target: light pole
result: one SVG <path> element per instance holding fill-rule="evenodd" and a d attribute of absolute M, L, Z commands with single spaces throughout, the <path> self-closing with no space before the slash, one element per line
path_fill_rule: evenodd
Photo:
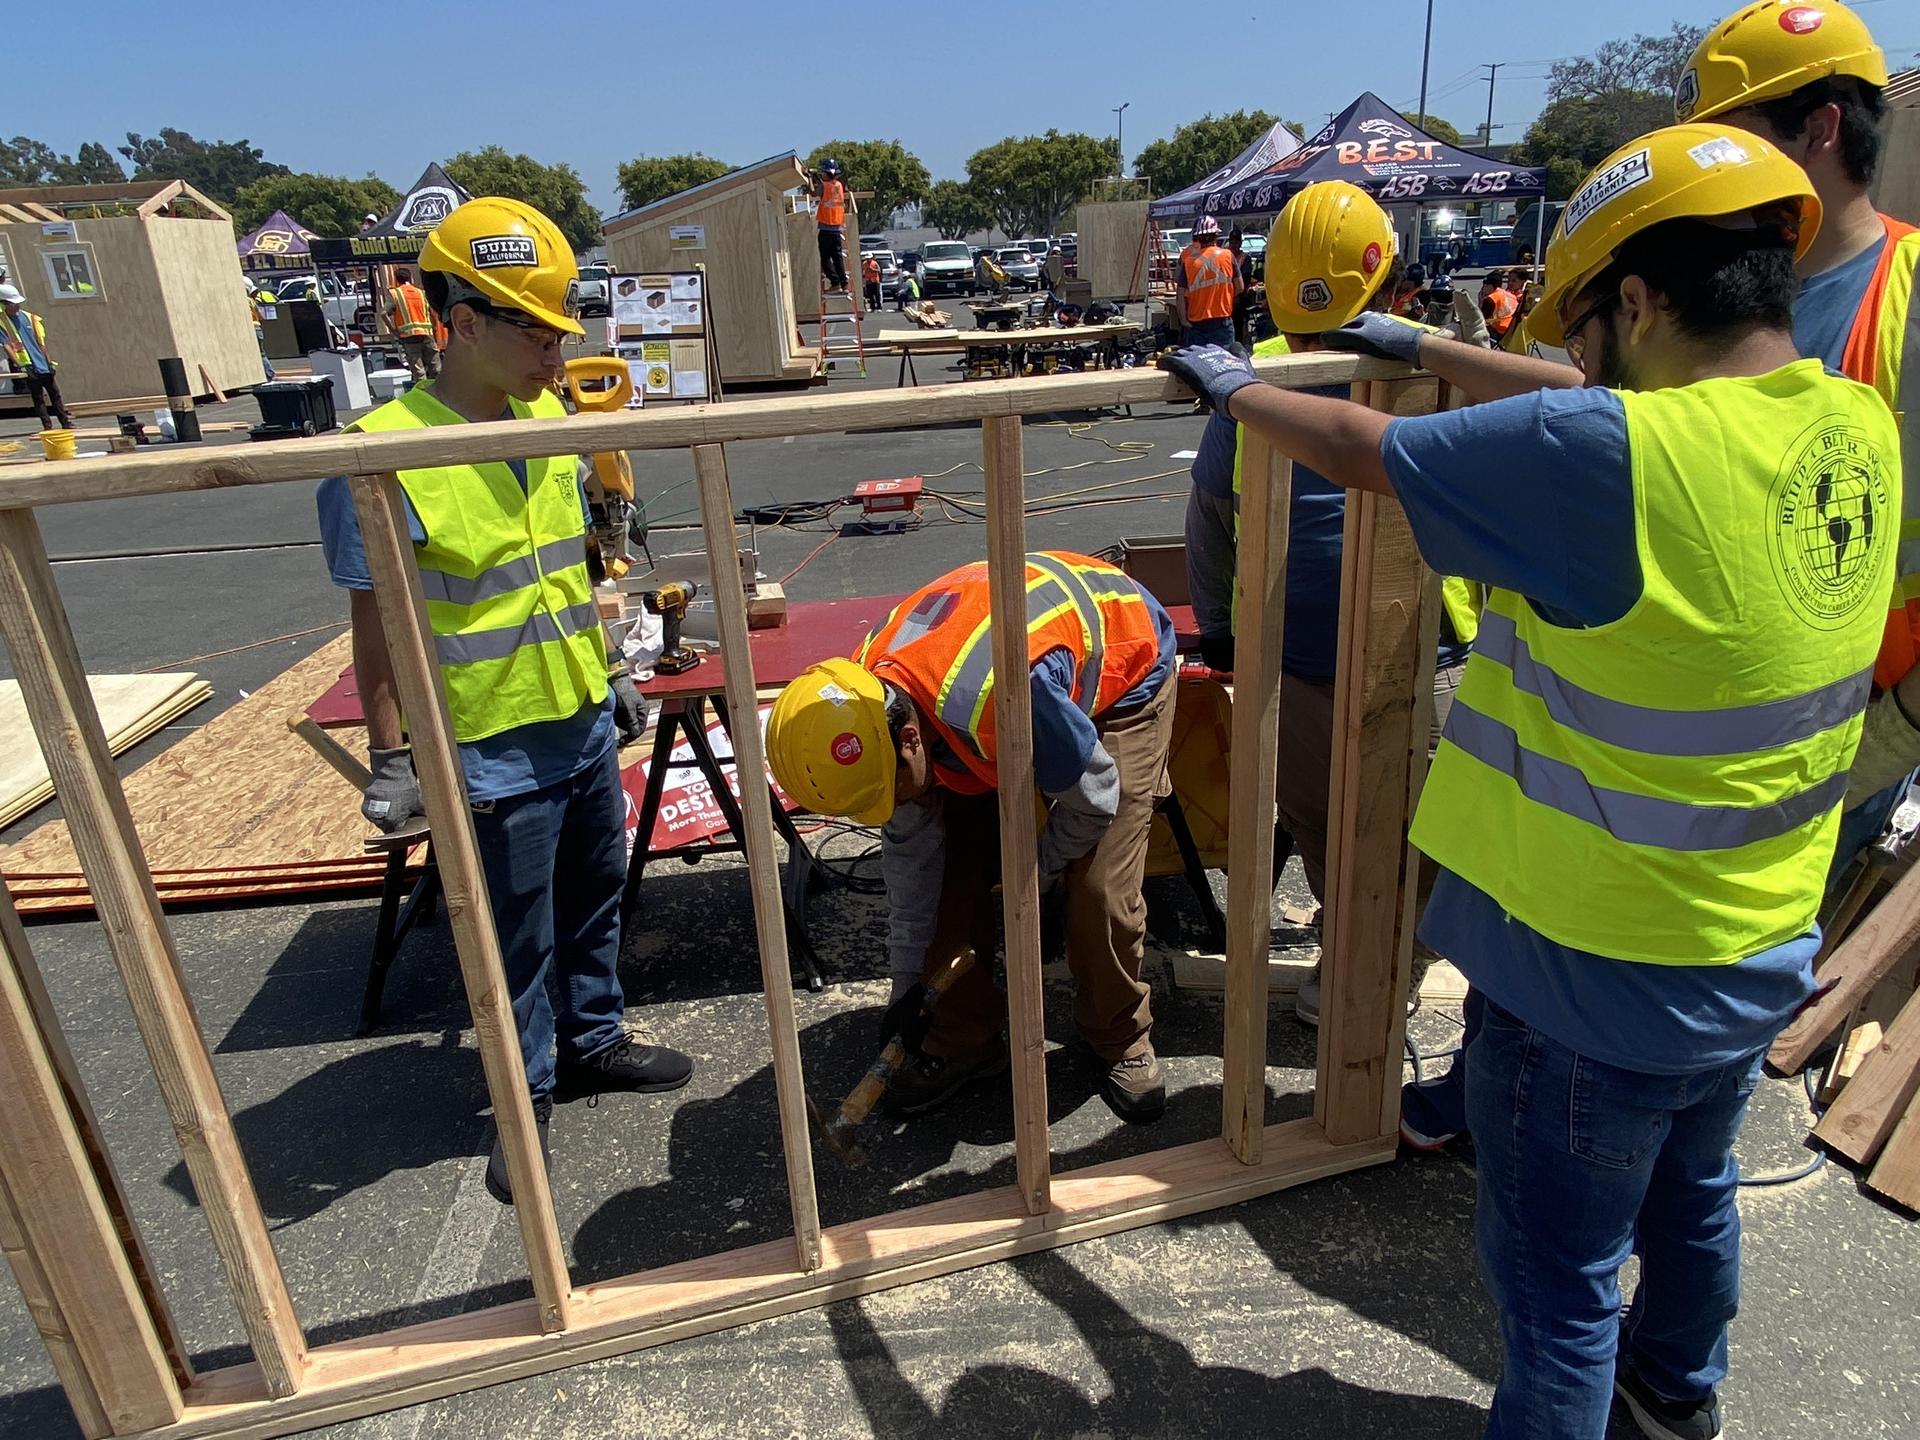
<path fill-rule="evenodd" d="M 1114 108 L 1113 112 L 1116 116 L 1116 182 L 1124 181 L 1124 110 L 1130 107 L 1130 102 L 1124 102 L 1121 106 Z"/>
<path fill-rule="evenodd" d="M 1425 30 L 1419 104 L 1419 119 L 1416 123 L 1424 129 L 1427 124 L 1427 116 L 1426 112 L 1433 12 L 1433 0 L 1427 0 Z"/>

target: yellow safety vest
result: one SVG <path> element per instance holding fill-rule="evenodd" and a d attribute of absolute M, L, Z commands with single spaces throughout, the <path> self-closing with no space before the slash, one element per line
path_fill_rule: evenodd
<path fill-rule="evenodd" d="M 24 373 L 31 369 L 30 352 L 13 318 L 0 309 L 0 345 L 16 369 Z M 26 322 L 35 343 L 51 369 L 58 367 L 47 349 L 43 322 L 38 315 L 24 310 L 18 313 Z"/>
<path fill-rule="evenodd" d="M 466 744 L 524 725 L 573 717 L 585 704 L 600 704 L 607 694 L 606 644 L 588 577 L 576 456 L 528 460 L 525 489 L 505 462 L 400 470 L 400 481 L 428 536 L 415 551 L 456 738 Z M 461 417 L 433 397 L 431 382 L 415 387 L 346 428 L 369 433 L 464 423 Z M 544 391 L 534 402 L 511 401 L 514 418 L 559 418 L 567 413 L 558 398 Z"/>
<path fill-rule="evenodd" d="M 1728 965 L 1808 931 L 1822 894 L 1892 579 L 1901 490 L 1897 435 L 1886 408 L 1868 389 L 1804 360 L 1758 377 L 1712 379 L 1679 388 L 1624 394 L 1642 594 L 1624 618 L 1586 630 L 1546 622 L 1520 594 L 1494 589 L 1411 831 L 1414 845 L 1495 899 L 1512 916 L 1558 944 L 1619 959 L 1666 965 Z"/>

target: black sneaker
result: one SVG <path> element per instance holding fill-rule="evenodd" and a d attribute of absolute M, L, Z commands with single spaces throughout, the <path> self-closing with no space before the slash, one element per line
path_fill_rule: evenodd
<path fill-rule="evenodd" d="M 1703 1399 L 1691 1401 L 1666 1400 L 1655 1392 L 1623 1362 L 1616 1369 L 1615 1393 L 1622 1400 L 1642 1435 L 1652 1440 L 1718 1440 L 1722 1434 L 1717 1393 L 1712 1391 Z"/>
<path fill-rule="evenodd" d="M 1166 1099 L 1163 1067 L 1152 1050 L 1148 1049 L 1137 1055 L 1113 1062 L 1108 1067 L 1102 1086 L 1102 1094 L 1117 1116 L 1130 1123 L 1145 1123 L 1158 1120 L 1165 1111 Z"/>
<path fill-rule="evenodd" d="M 977 1056 L 962 1058 L 936 1056 L 923 1053 L 911 1056 L 892 1082 L 886 1101 L 886 1110 L 895 1115 L 917 1115 L 937 1108 L 968 1085 L 1004 1073 L 1009 1067 L 1009 1054 L 1004 1038 L 997 1035 L 991 1046 Z"/>
<path fill-rule="evenodd" d="M 694 1063 L 690 1056 L 653 1042 L 653 1037 L 643 1029 L 629 1026 L 615 1043 L 584 1061 L 558 1061 L 555 1073 L 555 1094 L 562 1100 L 615 1092 L 657 1093 L 685 1087 L 693 1075 Z"/>
<path fill-rule="evenodd" d="M 494 1140 L 485 1175 L 485 1185 L 490 1195 L 502 1204 L 513 1204 L 513 1196 L 500 1136 L 496 1123 Z M 549 1137 L 549 1129 L 554 1103 L 550 1096 L 533 1097 L 532 1104 L 541 1155 L 549 1177 L 551 1176 L 551 1155 Z"/>

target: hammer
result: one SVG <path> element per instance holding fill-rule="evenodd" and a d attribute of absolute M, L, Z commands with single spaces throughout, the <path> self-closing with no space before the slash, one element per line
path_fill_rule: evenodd
<path fill-rule="evenodd" d="M 826 1147 L 851 1168 L 864 1167 L 869 1157 L 854 1137 L 905 1061 L 908 1053 L 906 1040 L 899 1034 L 892 1036 L 876 1060 L 831 1118 L 827 1117 L 809 1095 L 808 1108 Z M 930 1017 L 939 1000 L 975 963 L 975 952 L 968 947 L 923 982 L 922 1017 Z"/>

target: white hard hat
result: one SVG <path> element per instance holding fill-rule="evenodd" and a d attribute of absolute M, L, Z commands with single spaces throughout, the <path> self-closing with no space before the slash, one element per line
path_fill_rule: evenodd
<path fill-rule="evenodd" d="M 21 291 L 10 284 L 0 284 L 0 303 L 6 303 L 19 304 L 24 303 L 24 297 Z"/>

